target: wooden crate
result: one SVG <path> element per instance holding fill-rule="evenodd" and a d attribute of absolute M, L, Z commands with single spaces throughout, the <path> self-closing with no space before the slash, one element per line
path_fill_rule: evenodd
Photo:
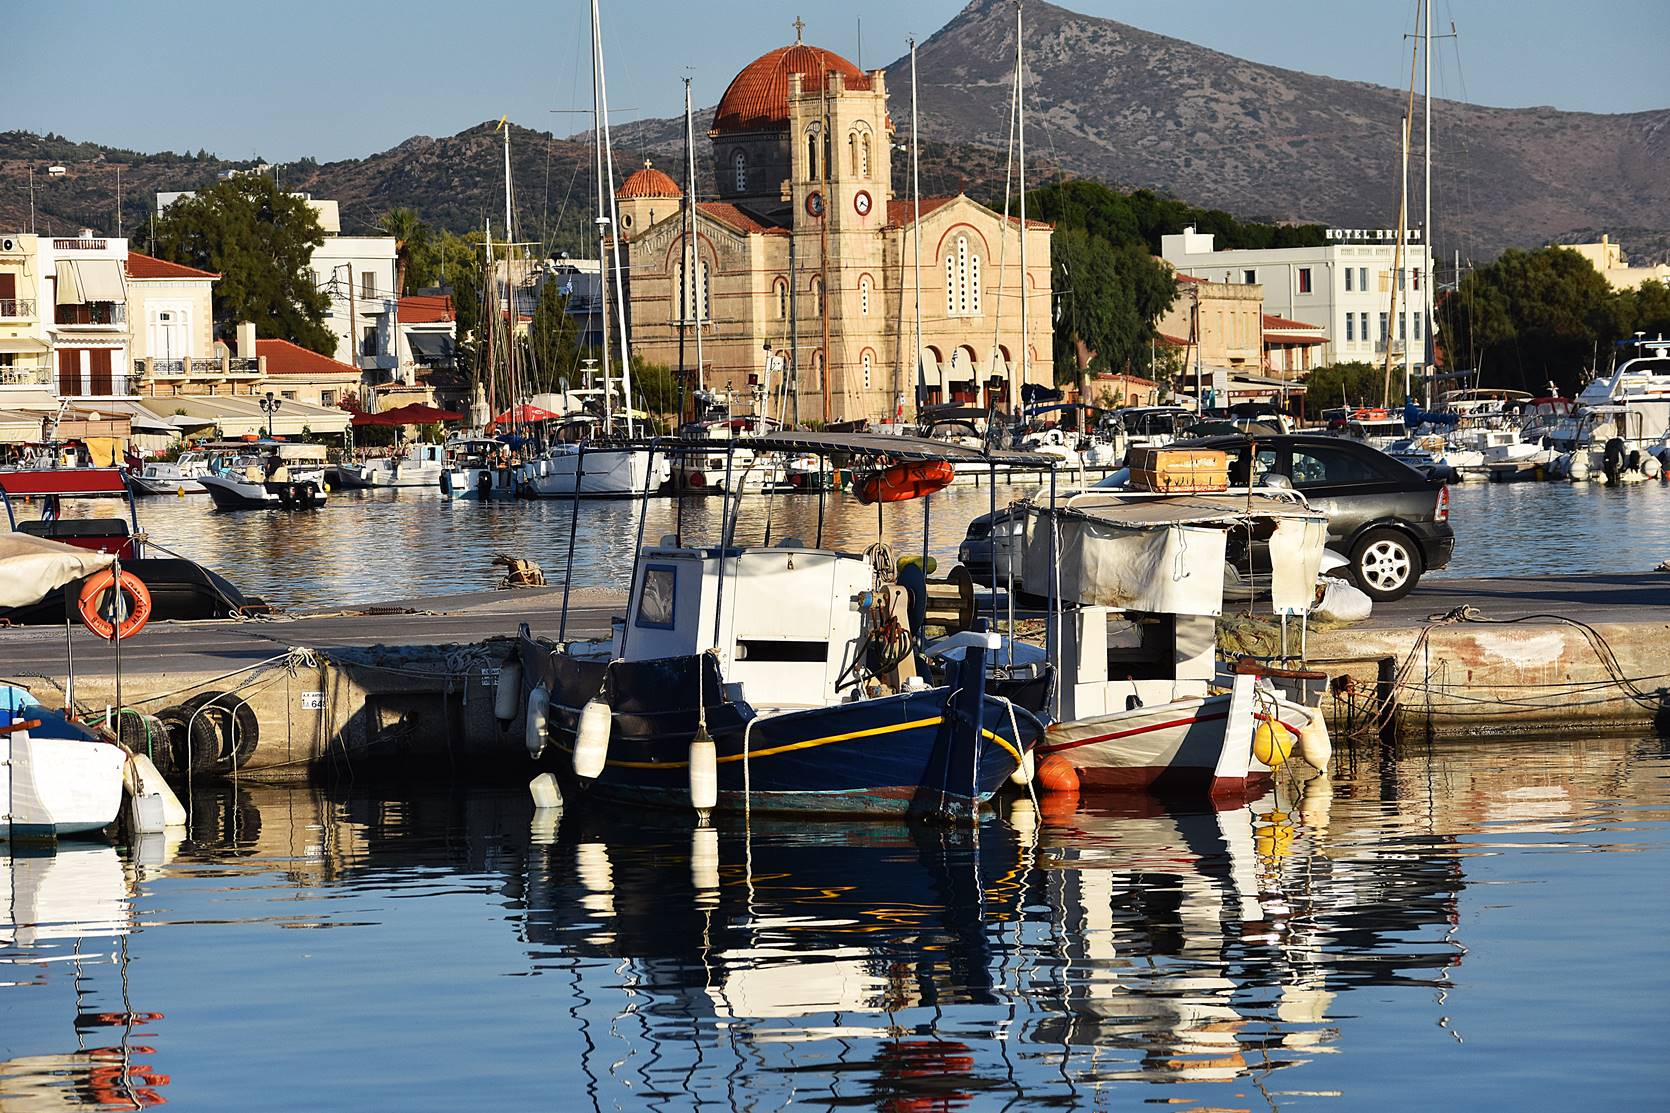
<path fill-rule="evenodd" d="M 1161 492 L 1199 492 L 1222 491 L 1228 488 L 1228 456 L 1223 451 L 1164 447 L 1132 448 L 1128 462 L 1131 470 L 1131 486 L 1137 489 Z"/>

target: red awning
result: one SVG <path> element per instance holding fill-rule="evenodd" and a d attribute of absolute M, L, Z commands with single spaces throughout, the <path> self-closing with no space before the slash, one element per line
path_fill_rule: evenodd
<path fill-rule="evenodd" d="M 500 414 L 493 418 L 493 424 L 522 424 L 559 418 L 561 415 L 530 404 L 524 403 Z"/>
<path fill-rule="evenodd" d="M 460 421 L 464 420 L 464 414 L 418 403 L 413 403 L 390 410 L 376 413 L 368 413 L 344 404 L 342 408 L 349 410 L 352 415 L 351 424 L 356 427 L 418 425 Z"/>
<path fill-rule="evenodd" d="M 30 496 L 124 494 L 127 490 L 123 471 L 115 468 L 64 468 L 0 472 L 0 490 L 9 495 Z"/>

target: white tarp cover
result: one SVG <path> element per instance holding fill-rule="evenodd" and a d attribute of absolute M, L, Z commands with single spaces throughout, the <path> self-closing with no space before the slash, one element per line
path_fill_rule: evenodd
<path fill-rule="evenodd" d="M 1226 553 L 1226 530 L 1215 525 L 1190 525 L 1177 523 L 1121 524 L 1074 516 L 1060 519 L 1056 551 L 1060 597 L 1065 601 L 1134 611 L 1211 616 L 1221 614 Z M 1023 578 L 1029 593 L 1049 594 L 1051 521 L 1034 514 L 1028 518 Z"/>
<path fill-rule="evenodd" d="M 37 415 L 6 410 L 0 410 L 0 443 L 26 443 L 40 440 L 42 431 L 42 418 Z"/>
<path fill-rule="evenodd" d="M 249 434 L 266 434 L 269 416 L 262 412 L 257 397 L 245 395 L 182 395 L 171 397 L 144 397 L 137 404 L 153 415 L 178 427 L 195 428 L 208 424 L 216 425 L 224 436 L 237 437 Z M 342 433 L 352 420 L 349 412 L 336 407 L 325 407 L 297 400 L 285 399 L 271 422 L 273 433 L 279 436 L 299 436 L 305 430 L 315 434 Z"/>
<path fill-rule="evenodd" d="M 38 602 L 52 591 L 112 564 L 114 556 L 16 532 L 0 535 L 0 606 L 10 607 L 25 606 Z"/>
<path fill-rule="evenodd" d="M 1278 520 L 1276 530 L 1268 541 L 1272 570 L 1272 612 L 1279 614 L 1302 614 L 1308 611 L 1315 599 L 1315 589 L 1326 540 L 1327 518 L 1319 514 L 1308 517 L 1284 516 Z"/>

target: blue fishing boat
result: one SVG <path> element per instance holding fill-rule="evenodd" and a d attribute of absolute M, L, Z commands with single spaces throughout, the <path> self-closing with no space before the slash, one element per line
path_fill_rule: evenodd
<path fill-rule="evenodd" d="M 638 548 L 626 615 L 616 618 L 609 637 L 589 641 L 542 640 L 523 629 L 518 664 L 527 697 L 528 746 L 571 788 L 593 796 L 651 804 L 708 809 L 970 817 L 1018 771 L 1029 776 L 1028 752 L 1043 732 L 1037 712 L 1052 681 L 1046 661 L 1002 664 L 1001 639 L 980 616 L 936 639 L 924 632 L 921 576 L 880 541 L 859 553 L 838 552 L 791 538 L 750 548 L 731 544 L 736 519 L 727 513 L 720 546 L 689 546 L 676 536 Z M 872 469 L 933 462 L 997 462 L 983 450 L 901 437 L 856 434 L 772 434 L 750 447 L 764 451 L 834 451 L 870 461 Z M 678 451 L 674 445 L 652 445 L 648 451 Z"/>

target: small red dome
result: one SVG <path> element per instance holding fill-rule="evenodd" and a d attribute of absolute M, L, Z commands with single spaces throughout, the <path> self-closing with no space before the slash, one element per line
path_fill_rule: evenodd
<path fill-rule="evenodd" d="M 636 198 L 682 198 L 682 190 L 672 178 L 663 172 L 654 168 L 646 161 L 644 167 L 631 174 L 622 184 L 616 194 L 617 198 L 627 199 Z"/>
<path fill-rule="evenodd" d="M 804 89 L 819 89 L 826 73 L 841 73 L 847 88 L 865 90 L 871 88 L 868 76 L 850 61 L 828 50 L 797 42 L 768 52 L 749 64 L 733 79 L 717 106 L 713 124 L 713 132 L 757 131 L 783 127 L 787 123 L 789 74 L 801 74 Z"/>

